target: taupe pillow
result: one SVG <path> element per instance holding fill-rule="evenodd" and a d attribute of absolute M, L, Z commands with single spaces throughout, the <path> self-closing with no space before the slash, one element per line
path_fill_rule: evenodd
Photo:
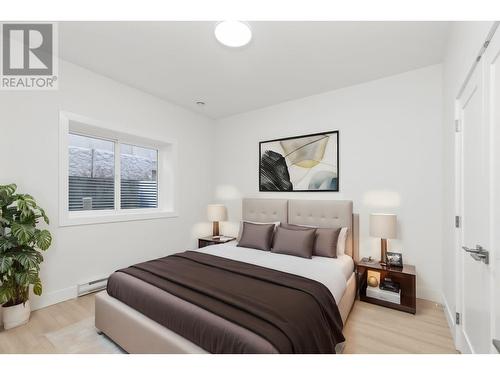
<path fill-rule="evenodd" d="M 286 229 L 283 227 L 278 227 L 275 233 L 273 243 L 272 252 L 296 256 L 306 258 L 311 258 L 312 255 L 316 229 L 314 228 L 299 230 Z"/>
<path fill-rule="evenodd" d="M 243 222 L 242 234 L 237 246 L 250 248 L 263 250 L 268 251 L 271 249 L 272 240 L 275 227 L 275 224 L 256 224 L 245 222 Z"/>
<path fill-rule="evenodd" d="M 341 228 L 318 228 L 316 231 L 316 235 L 314 247 L 313 251 L 313 255 L 318 256 L 334 258 L 337 258 L 337 248 L 338 240 Z"/>
<path fill-rule="evenodd" d="M 275 228 L 280 225 L 280 221 L 274 222 L 263 222 L 251 221 L 243 220 L 239 222 L 241 223 L 240 224 L 237 238 L 237 242 L 239 242 L 241 238 L 243 227 L 243 223 L 246 222 L 254 224 L 271 224 L 271 223 L 275 225 Z"/>
<path fill-rule="evenodd" d="M 317 228 L 315 238 L 313 249 L 313 255 L 318 256 L 334 258 L 337 258 L 337 248 L 338 240 L 341 228 Z M 287 224 L 280 224 L 283 228 L 300 231 L 308 230 L 311 228 L 303 226 Z"/>

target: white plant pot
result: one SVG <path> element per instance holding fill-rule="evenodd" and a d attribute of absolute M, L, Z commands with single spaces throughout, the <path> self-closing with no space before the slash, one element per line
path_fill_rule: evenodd
<path fill-rule="evenodd" d="M 8 307 L 3 306 L 3 319 L 2 317 L 4 329 L 7 330 L 24 324 L 28 322 L 29 320 L 31 310 L 29 301 L 26 301 L 23 305 L 23 303 L 16 305 Z"/>

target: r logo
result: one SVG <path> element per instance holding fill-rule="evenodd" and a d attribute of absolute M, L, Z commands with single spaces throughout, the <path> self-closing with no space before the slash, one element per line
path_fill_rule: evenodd
<path fill-rule="evenodd" d="M 3 38 L 2 53 L 3 58 L 2 63 L 2 74 L 5 76 L 49 76 L 53 74 L 53 24 L 3 24 L 2 34 Z"/>

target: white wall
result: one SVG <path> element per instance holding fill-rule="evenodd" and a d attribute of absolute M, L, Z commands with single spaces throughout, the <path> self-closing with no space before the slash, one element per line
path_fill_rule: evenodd
<path fill-rule="evenodd" d="M 231 221 L 239 220 L 241 212 L 239 199 L 243 196 L 352 199 L 361 220 L 361 256 L 379 256 L 379 242 L 368 237 L 368 216 L 371 211 L 397 212 L 400 225 L 400 238 L 389 244 L 394 250 L 402 249 L 405 262 L 416 264 L 418 272 L 418 293 L 420 297 L 440 300 L 441 289 L 450 312 L 455 309 L 454 270 L 454 231 L 453 227 L 454 159 L 453 100 L 492 22 L 459 22 L 452 26 L 443 69 L 444 84 L 441 89 L 441 69 L 439 65 L 230 117 L 216 122 L 214 139 L 212 121 L 149 95 L 65 62 L 60 65 L 60 90 L 52 92 L 22 92 L 0 91 L 0 184 L 16 182 L 20 190 L 33 194 L 46 209 L 52 220 L 50 228 L 54 236 L 54 242 L 41 269 L 45 295 L 34 303 L 38 306 L 72 296 L 77 283 L 99 277 L 131 263 L 195 246 L 195 238 L 210 229 L 205 222 L 205 204 L 210 200 L 227 202 Z M 122 131 L 135 132 L 138 127 L 145 137 L 163 136 L 177 139 L 179 143 L 179 218 L 58 228 L 58 110 L 65 110 L 118 125 Z M 258 193 L 258 141 L 336 129 L 340 130 L 341 187 L 339 193 Z M 233 234 L 237 224 L 223 223 L 223 229 Z M 444 108 L 444 126 L 439 122 Z"/>
<path fill-rule="evenodd" d="M 224 223 L 223 230 L 233 234 L 237 226 L 234 222 L 241 218 L 240 197 L 245 196 L 321 199 L 353 199 L 355 212 L 360 213 L 360 255 L 379 258 L 380 241 L 368 236 L 369 214 L 373 212 L 397 213 L 400 226 L 398 240 L 390 241 L 389 249 L 402 250 L 404 261 L 417 267 L 417 293 L 419 297 L 441 301 L 441 255 L 442 243 L 441 228 L 442 206 L 442 72 L 440 64 L 347 88 L 297 100 L 219 120 L 216 124 L 215 163 L 215 199 L 228 205 L 231 223 Z M 340 193 L 258 193 L 258 141 L 338 129 L 340 133 Z"/>
<path fill-rule="evenodd" d="M 450 324 L 454 326 L 454 318 L 456 302 L 455 289 L 455 256 L 456 252 L 454 218 L 456 214 L 455 209 L 455 124 L 454 107 L 456 98 L 469 70 L 472 66 L 475 59 L 491 27 L 494 22 L 454 22 L 451 28 L 443 65 L 443 179 L 443 188 L 442 192 L 443 210 L 442 226 L 443 234 L 443 268 L 442 272 L 444 301 L 447 311 Z"/>
<path fill-rule="evenodd" d="M 22 92 L 0 91 L 0 184 L 15 182 L 21 192 L 31 193 L 46 210 L 51 220 L 50 229 L 54 238 L 53 246 L 46 252 L 41 274 L 44 287 L 43 297 L 34 299 L 35 306 L 41 306 L 74 296 L 77 283 L 84 282 L 106 275 L 119 268 L 144 260 L 166 255 L 183 249 L 194 248 L 199 231 L 209 231 L 209 225 L 203 223 L 206 219 L 206 205 L 210 200 L 213 188 L 211 184 L 213 121 L 69 63 L 61 62 L 59 90 L 50 92 Z M 116 125 L 119 130 L 151 138 L 157 137 L 178 139 L 178 186 L 180 193 L 177 205 L 180 216 L 175 218 L 67 227 L 58 227 L 58 140 L 59 110 L 65 110 Z"/>

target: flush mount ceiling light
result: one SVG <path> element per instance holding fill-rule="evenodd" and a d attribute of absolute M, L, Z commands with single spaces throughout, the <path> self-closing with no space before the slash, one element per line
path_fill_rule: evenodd
<path fill-rule="evenodd" d="M 218 41 L 222 44 L 229 47 L 241 47 L 249 43 L 252 37 L 252 33 L 249 25 L 243 22 L 239 21 L 222 21 L 217 24 L 215 28 L 215 36 Z"/>

